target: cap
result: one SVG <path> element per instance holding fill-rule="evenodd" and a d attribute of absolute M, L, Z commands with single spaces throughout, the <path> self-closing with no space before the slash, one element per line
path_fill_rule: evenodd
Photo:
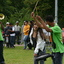
<path fill-rule="evenodd" d="M 16 21 L 16 23 L 19 23 L 19 21 Z"/>
<path fill-rule="evenodd" d="M 6 22 L 6 24 L 9 24 L 9 22 Z"/>
<path fill-rule="evenodd" d="M 23 21 L 26 22 L 28 23 L 28 21 Z"/>

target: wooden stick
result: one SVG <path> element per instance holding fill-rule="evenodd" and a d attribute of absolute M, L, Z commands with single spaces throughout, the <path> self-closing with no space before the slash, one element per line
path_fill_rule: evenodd
<path fill-rule="evenodd" d="M 40 0 L 38 0 L 35 5 L 34 10 L 33 8 L 33 13 L 36 9 L 36 7 L 39 1 Z"/>

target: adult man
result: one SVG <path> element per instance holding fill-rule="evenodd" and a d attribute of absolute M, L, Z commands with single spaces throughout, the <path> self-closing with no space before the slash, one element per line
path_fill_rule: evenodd
<path fill-rule="evenodd" d="M 9 24 L 9 22 L 6 22 L 6 27 L 4 29 L 5 38 L 6 46 L 9 47 L 9 32 L 8 31 L 10 27 Z"/>
<path fill-rule="evenodd" d="M 2 26 L 2 22 L 0 22 L 0 64 L 6 64 L 4 62 L 3 51 L 3 38 L 2 33 L 2 29 L 4 29 L 3 24 Z"/>
<path fill-rule="evenodd" d="M 49 26 L 47 27 L 46 25 L 40 16 L 37 15 L 36 18 L 34 12 L 31 13 L 32 18 L 34 18 L 35 22 L 36 20 L 37 25 L 41 27 L 42 28 L 46 29 L 46 31 L 51 32 L 51 35 L 53 43 L 52 42 L 53 46 L 52 44 L 53 49 L 52 49 L 55 59 L 55 61 L 53 61 L 53 64 L 62 64 L 62 58 L 64 51 L 64 46 L 62 40 L 62 36 L 61 32 L 62 32 L 60 27 L 56 24 L 55 25 L 54 20 L 52 16 L 50 15 L 49 14 L 46 18 L 46 21 Z M 40 21 L 40 22 L 39 23 L 39 21 Z"/>
<path fill-rule="evenodd" d="M 24 51 L 27 47 L 28 42 L 27 39 L 28 41 L 28 36 L 30 28 L 30 24 L 29 26 L 28 21 L 24 21 L 23 34 L 24 32 L 24 40 L 23 38 L 24 42 Z"/>
<path fill-rule="evenodd" d="M 15 34 L 14 27 L 12 23 L 8 24 L 10 25 L 10 29 L 7 31 L 9 31 L 10 43 L 10 48 L 14 48 L 15 40 Z"/>
<path fill-rule="evenodd" d="M 16 26 L 15 24 L 14 29 L 16 37 L 17 43 L 20 44 L 19 39 L 20 35 L 20 31 L 21 29 L 19 25 L 19 23 L 20 22 L 16 21 Z"/>

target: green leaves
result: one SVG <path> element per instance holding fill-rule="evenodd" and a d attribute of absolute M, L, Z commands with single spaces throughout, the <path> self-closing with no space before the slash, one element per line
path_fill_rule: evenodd
<path fill-rule="evenodd" d="M 32 11 L 33 11 L 37 1 L 39 0 L 1 0 L 0 1 L 0 13 L 3 13 L 5 16 L 5 20 L 3 21 L 7 22 L 7 21 L 11 22 L 12 20 L 13 24 L 16 20 L 20 21 L 20 24 L 22 24 L 24 20 L 30 20 L 28 21 L 32 20 L 32 19 L 30 15 Z M 35 14 L 37 14 L 41 16 L 41 18 L 42 16 L 44 20 L 46 16 L 46 15 L 50 15 L 50 14 L 54 16 L 55 16 L 55 0 L 40 0 L 39 1 L 35 9 Z M 63 21 L 64 17 L 64 10 L 63 12 L 64 4 L 64 0 L 61 0 L 61 3 L 60 0 L 58 0 L 58 18 L 59 22 L 57 23 L 62 27 L 64 26 L 59 24 L 62 24 L 63 23 L 64 19 Z M 62 22 L 62 23 L 60 22 L 61 20 Z M 21 23 L 21 21 L 22 21 L 22 22 Z M 4 22 L 4 24 L 5 24 L 5 23 Z"/>

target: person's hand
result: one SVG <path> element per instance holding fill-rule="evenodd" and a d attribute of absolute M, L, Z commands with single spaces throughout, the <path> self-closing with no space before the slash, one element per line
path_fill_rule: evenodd
<path fill-rule="evenodd" d="M 34 54 L 34 56 L 37 56 L 37 54 Z"/>
<path fill-rule="evenodd" d="M 35 15 L 33 11 L 31 14 L 32 19 L 33 18 L 35 18 Z"/>
<path fill-rule="evenodd" d="M 36 15 L 36 18 L 40 21 L 42 21 L 42 18 L 40 16 Z"/>

